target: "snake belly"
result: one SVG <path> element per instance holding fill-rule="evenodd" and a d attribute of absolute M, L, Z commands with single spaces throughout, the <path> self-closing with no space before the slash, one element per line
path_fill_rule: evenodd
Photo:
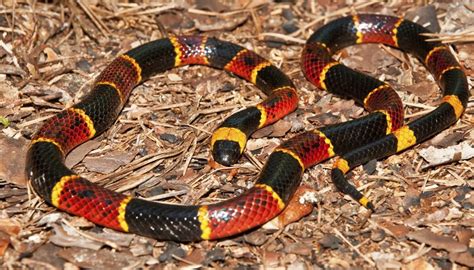
<path fill-rule="evenodd" d="M 156 203 L 114 192 L 91 182 L 65 167 L 64 159 L 68 152 L 78 145 L 107 130 L 114 122 L 127 100 L 131 89 L 154 74 L 176 67 L 191 64 L 205 65 L 228 71 L 254 84 L 269 96 L 263 102 L 233 114 L 224 121 L 211 138 L 212 154 L 217 161 L 225 165 L 232 164 L 240 156 L 251 133 L 278 120 L 295 109 L 298 101 L 296 89 L 289 78 L 269 62 L 255 53 L 235 44 L 208 37 L 196 36 L 174 36 L 144 44 L 116 58 L 98 77 L 92 90 L 79 103 L 49 119 L 39 130 L 32 140 L 27 156 L 27 174 L 36 193 L 53 206 L 73 214 L 85 217 L 95 223 L 121 231 L 130 232 L 163 240 L 190 241 L 228 237 L 261 225 L 281 212 L 300 183 L 304 170 L 312 165 L 335 155 L 343 155 L 336 163 L 333 173 L 339 171 L 343 174 L 365 157 L 358 154 L 353 158 L 344 156 L 359 151 L 368 152 L 367 157 L 394 153 L 393 149 L 370 146 L 375 142 L 395 137 L 397 152 L 409 147 L 413 136 L 418 142 L 447 127 L 459 118 L 467 102 L 467 83 L 462 69 L 445 47 L 427 45 L 415 30 L 420 26 L 395 17 L 368 15 L 361 15 L 337 20 L 329 24 L 343 30 L 324 32 L 322 40 L 314 39 L 315 46 L 310 46 L 311 37 L 303 53 L 303 70 L 307 78 L 323 89 L 353 98 L 372 113 L 362 118 L 304 133 L 285 142 L 272 153 L 253 187 L 237 197 L 216 204 L 191 206 Z M 345 46 L 365 42 L 381 42 L 411 52 L 426 63 L 428 68 L 436 77 L 445 94 L 444 102 L 440 106 L 444 111 L 414 126 L 403 126 L 403 107 L 393 88 L 384 83 L 345 67 L 331 58 L 332 53 Z M 372 206 L 365 197 L 346 188 L 352 196 L 368 207 Z M 407 40 L 398 37 L 400 33 L 418 36 L 417 40 Z M 335 36 L 341 32 L 357 38 L 341 40 Z M 422 133 L 417 126 L 434 125 L 438 125 Z M 354 187 L 343 179 L 337 187 Z M 396 39 L 395 43 L 386 41 Z M 437 124 L 440 119 L 444 125 Z"/>

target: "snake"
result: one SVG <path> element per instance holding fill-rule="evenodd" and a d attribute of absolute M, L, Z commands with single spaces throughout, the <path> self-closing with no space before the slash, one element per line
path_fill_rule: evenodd
<path fill-rule="evenodd" d="M 374 204 L 349 182 L 346 175 L 351 169 L 372 159 L 378 159 L 400 152 L 433 136 L 456 122 L 465 110 L 469 94 L 465 72 L 448 47 L 438 42 L 428 42 L 423 34 L 429 32 L 425 27 L 400 17 L 371 14 L 357 14 L 336 19 L 316 30 L 305 43 L 301 58 L 301 68 L 306 78 L 318 88 L 354 100 L 370 113 L 360 118 L 303 132 L 285 141 L 273 150 L 259 174 L 254 185 L 238 196 L 212 204 L 190 205 L 160 203 L 119 193 L 92 182 L 70 170 L 64 163 L 66 155 L 78 145 L 101 134 L 114 124 L 133 89 L 155 74 L 186 65 L 203 65 L 233 74 L 253 84 L 267 95 L 260 103 L 232 114 L 219 125 L 209 140 L 213 159 L 225 166 L 238 162 L 252 133 L 279 120 L 296 110 L 299 100 L 298 91 L 290 78 L 269 61 L 252 51 L 234 43 L 202 35 L 173 35 L 140 45 L 117 57 L 98 75 L 91 90 L 77 103 L 46 120 L 32 137 L 27 154 L 26 174 L 35 193 L 49 204 L 68 213 L 86 218 L 96 224 L 120 231 L 133 233 L 161 240 L 170 240 L 182 242 L 219 239 L 234 236 L 259 226 L 279 215 L 287 205 L 301 181 L 305 170 L 331 157 L 338 156 L 331 171 L 331 178 L 338 190 L 350 196 L 364 206 L 374 211 Z M 408 124 L 404 124 L 404 109 L 400 97 L 389 84 L 349 68 L 334 58 L 334 54 L 346 47 L 364 43 L 380 43 L 412 54 L 426 67 L 443 92 L 443 98 L 434 110 Z"/>

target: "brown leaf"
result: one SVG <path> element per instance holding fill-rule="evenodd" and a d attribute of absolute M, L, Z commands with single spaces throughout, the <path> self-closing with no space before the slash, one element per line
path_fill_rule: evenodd
<path fill-rule="evenodd" d="M 245 234 L 243 237 L 245 241 L 246 242 L 252 245 L 256 246 L 260 246 L 264 244 L 267 241 L 268 237 L 264 232 L 260 230 L 256 230 L 256 231 L 249 233 Z"/>
<path fill-rule="evenodd" d="M 440 26 L 437 18 L 437 14 L 435 6 L 431 5 L 425 5 L 427 6 L 417 7 L 413 8 L 407 11 L 405 15 L 406 19 L 410 20 L 414 20 L 416 17 L 416 22 L 427 27 L 430 31 L 435 32 L 439 32 L 440 30 Z"/>
<path fill-rule="evenodd" d="M 449 255 L 449 259 L 458 263 L 461 264 L 465 265 L 469 267 L 474 267 L 474 256 L 468 251 L 464 251 L 466 252 L 459 253 L 455 253 L 451 252 Z"/>
<path fill-rule="evenodd" d="M 474 218 L 465 218 L 461 220 L 460 220 L 458 225 L 460 225 L 468 227 L 474 227 Z"/>
<path fill-rule="evenodd" d="M 453 134 L 452 130 L 445 130 L 439 134 L 434 137 L 434 138 L 429 141 L 432 146 L 447 147 L 454 145 L 459 142 L 462 141 L 465 135 L 461 132 L 454 132 Z"/>
<path fill-rule="evenodd" d="M 412 93 L 422 98 L 422 99 L 426 99 L 438 91 L 438 87 L 434 83 L 427 81 L 422 81 L 422 82 L 410 85 L 407 85 L 405 88 L 407 92 Z"/>
<path fill-rule="evenodd" d="M 91 140 L 84 143 L 77 147 L 72 151 L 70 152 L 66 158 L 65 163 L 68 168 L 71 168 L 77 164 L 84 159 L 85 156 L 91 151 L 98 148 L 100 146 L 100 142 L 95 140 Z"/>
<path fill-rule="evenodd" d="M 47 47 L 45 48 L 44 48 L 43 52 L 45 53 L 47 57 L 46 62 L 52 62 L 58 60 L 59 56 L 57 54 L 52 48 Z"/>
<path fill-rule="evenodd" d="M 3 257 L 8 247 L 10 242 L 10 238 L 7 234 L 0 232 L 0 257 L 4 258 Z"/>
<path fill-rule="evenodd" d="M 423 258 L 419 258 L 413 261 L 412 261 L 402 268 L 404 270 L 434 270 L 435 268 Z"/>
<path fill-rule="evenodd" d="M 26 76 L 26 72 L 18 67 L 17 67 L 13 65 L 4 64 L 0 64 L 0 74 L 18 75 L 19 76 L 24 77 Z"/>
<path fill-rule="evenodd" d="M 269 136 L 273 131 L 275 125 L 271 125 L 266 127 L 265 127 L 258 130 L 251 135 L 252 138 L 260 138 Z"/>
<path fill-rule="evenodd" d="M 449 209 L 447 208 L 441 208 L 443 209 L 439 209 L 434 212 L 430 214 L 425 218 L 424 223 L 437 223 L 442 221 L 446 218 L 449 213 Z"/>
<path fill-rule="evenodd" d="M 119 151 L 114 151 L 103 156 L 99 157 L 85 157 L 84 162 L 85 166 L 91 171 L 97 172 L 105 174 L 110 173 L 114 171 L 119 167 L 128 164 L 136 155 L 136 153 L 131 153 Z"/>
<path fill-rule="evenodd" d="M 467 246 L 455 240 L 450 237 L 438 235 L 432 232 L 428 229 L 424 229 L 417 231 L 411 232 L 407 234 L 407 237 L 421 243 L 424 243 L 430 245 L 434 248 L 439 249 L 443 249 L 452 252 L 463 252 L 467 250 Z"/>
<path fill-rule="evenodd" d="M 26 183 L 25 166 L 27 146 L 28 144 L 26 140 L 20 137 L 19 139 L 15 139 L 7 137 L 0 133 L 0 157 L 2 157 L 2 162 L 0 162 L 0 179 L 5 179 L 7 182 L 15 184 L 22 187 L 26 187 Z M 5 157 L 16 157 L 14 158 L 3 158 Z"/>
<path fill-rule="evenodd" d="M 409 209 L 409 208 L 420 204 L 420 191 L 417 189 L 413 187 L 409 186 L 407 190 L 406 195 L 403 202 L 403 206 L 405 209 Z"/>
<path fill-rule="evenodd" d="M 426 160 L 429 164 L 422 167 L 422 169 L 433 166 L 450 162 L 467 159 L 474 157 L 474 148 L 469 141 L 464 141 L 459 144 L 455 145 L 445 148 L 439 149 L 432 146 L 420 150 L 419 152 L 422 158 Z"/>
<path fill-rule="evenodd" d="M 233 16 L 233 17 L 226 20 L 220 20 L 217 22 L 213 24 L 209 24 L 198 22 L 200 21 L 195 20 L 195 26 L 198 30 L 203 32 L 214 31 L 226 30 L 230 31 L 245 23 L 248 19 L 250 17 L 246 15 L 244 16 Z"/>
<path fill-rule="evenodd" d="M 281 137 L 285 135 L 291 128 L 292 124 L 288 121 L 282 120 L 280 120 L 273 125 L 273 130 L 270 136 L 275 137 Z"/>
<path fill-rule="evenodd" d="M 289 254 L 293 254 L 305 256 L 309 256 L 311 255 L 312 247 L 307 244 L 300 242 L 297 242 L 289 244 L 284 248 L 284 252 Z"/>
<path fill-rule="evenodd" d="M 401 224 L 395 224 L 388 221 L 383 221 L 379 223 L 380 224 L 378 225 L 387 230 L 394 236 L 399 239 L 402 238 L 406 237 L 406 236 L 410 231 L 411 230 L 407 227 Z"/>
<path fill-rule="evenodd" d="M 58 246 L 65 247 L 78 247 L 87 249 L 98 250 L 104 245 L 99 242 L 88 239 L 82 236 L 78 233 L 72 228 L 67 225 L 63 224 L 61 226 L 57 224 L 53 224 L 54 235 L 51 236 L 49 240 L 53 243 Z"/>
<path fill-rule="evenodd" d="M 7 218 L 0 218 L 0 231 L 4 232 L 11 236 L 15 236 L 18 235 L 21 230 L 21 224 L 17 221 L 13 219 Z"/>
<path fill-rule="evenodd" d="M 456 231 L 456 235 L 459 241 L 460 242 L 466 245 L 466 246 L 469 245 L 470 240 L 474 235 L 474 234 L 473 230 L 469 229 L 459 229 L 457 230 Z"/>
<path fill-rule="evenodd" d="M 281 253 L 279 252 L 268 251 L 268 249 L 262 251 L 263 253 L 262 261 L 264 266 L 268 268 L 275 267 L 279 265 L 281 256 Z"/>
<path fill-rule="evenodd" d="M 87 249 L 73 248 L 68 248 L 58 252 L 58 256 L 63 258 L 74 264 L 79 267 L 83 268 L 98 269 L 121 269 L 128 268 L 132 269 L 137 266 L 141 258 L 136 258 L 130 254 L 126 253 L 119 253 L 111 250 L 103 249 L 96 251 Z"/>
<path fill-rule="evenodd" d="M 196 7 L 197 9 L 208 10 L 214 12 L 224 12 L 229 10 L 229 6 L 228 8 L 227 6 L 222 4 L 220 1 L 216 0 L 196 0 Z"/>
<path fill-rule="evenodd" d="M 346 49 L 350 56 L 343 59 L 343 63 L 348 66 L 354 69 L 373 74 L 377 73 L 381 68 L 385 66 L 394 62 L 394 60 L 387 57 L 387 53 L 379 49 L 379 44 L 365 44 L 367 45 L 358 47 L 356 46 Z"/>
<path fill-rule="evenodd" d="M 58 251 L 64 249 L 61 247 L 59 247 L 49 242 L 45 243 L 46 244 L 41 245 L 35 250 L 33 254 L 32 259 L 39 261 L 43 262 L 42 263 L 51 265 L 57 268 L 52 268 L 55 269 L 68 269 L 64 267 L 65 260 L 57 256 Z M 71 270 L 75 268 L 70 268 Z"/>
<path fill-rule="evenodd" d="M 196 264 L 201 264 L 204 260 L 206 255 L 204 251 L 201 249 L 194 249 L 190 254 L 185 257 L 185 260 Z"/>

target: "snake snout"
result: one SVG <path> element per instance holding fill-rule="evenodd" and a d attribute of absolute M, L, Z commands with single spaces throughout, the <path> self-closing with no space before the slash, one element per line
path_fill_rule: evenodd
<path fill-rule="evenodd" d="M 224 165 L 225 166 L 230 166 L 236 163 L 238 160 L 241 154 L 240 146 L 237 142 L 224 140 L 219 140 L 214 143 L 213 151 L 212 152 L 214 160 L 220 164 Z"/>

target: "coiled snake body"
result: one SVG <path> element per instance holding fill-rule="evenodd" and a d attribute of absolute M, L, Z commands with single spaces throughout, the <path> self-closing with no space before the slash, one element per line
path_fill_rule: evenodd
<path fill-rule="evenodd" d="M 27 174 L 35 191 L 47 202 L 60 209 L 86 218 L 99 225 L 160 239 L 187 241 L 222 238 L 237 234 L 260 225 L 276 216 L 282 211 L 300 183 L 304 170 L 312 165 L 336 155 L 340 156 L 332 171 L 333 181 L 339 190 L 350 195 L 366 207 L 373 209 L 373 205 L 345 180 L 344 174 L 352 168 L 372 159 L 380 158 L 403 150 L 430 137 L 451 125 L 461 116 L 468 100 L 468 84 L 462 68 L 446 46 L 435 42 L 429 44 L 421 34 L 429 31 L 419 25 L 396 17 L 365 14 L 338 19 L 317 30 L 309 39 L 302 53 L 302 68 L 306 78 L 319 88 L 352 98 L 372 113 L 365 117 L 303 133 L 281 144 L 269 157 L 254 186 L 238 197 L 215 204 L 190 206 L 156 203 L 120 194 L 88 181 L 65 167 L 64 158 L 71 149 L 108 129 L 114 122 L 135 86 L 156 73 L 180 66 L 193 64 L 206 65 L 230 72 L 254 84 L 269 96 L 257 105 L 238 112 L 226 119 L 210 138 L 213 156 L 217 162 L 227 165 L 235 163 L 244 149 L 247 139 L 254 131 L 276 121 L 297 108 L 298 93 L 291 80 L 270 62 L 243 47 L 213 38 L 200 36 L 173 36 L 141 45 L 116 58 L 98 77 L 91 92 L 78 103 L 48 120 L 39 130 L 32 140 L 27 156 Z M 444 93 L 443 100 L 435 110 L 407 125 L 403 125 L 403 106 L 397 94 L 388 84 L 350 69 L 332 58 L 333 53 L 349 45 L 372 42 L 385 44 L 410 53 L 417 57 L 433 75 Z"/>

